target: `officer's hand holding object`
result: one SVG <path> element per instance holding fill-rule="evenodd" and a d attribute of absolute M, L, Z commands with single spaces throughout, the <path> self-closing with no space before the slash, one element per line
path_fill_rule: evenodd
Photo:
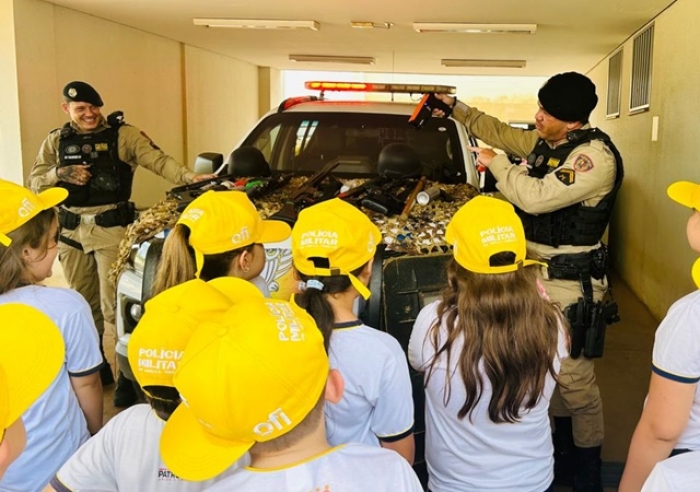
<path fill-rule="evenodd" d="M 56 174 L 60 181 L 80 186 L 85 185 L 90 179 L 92 175 L 89 170 L 91 166 L 88 164 L 61 166 L 56 168 Z"/>

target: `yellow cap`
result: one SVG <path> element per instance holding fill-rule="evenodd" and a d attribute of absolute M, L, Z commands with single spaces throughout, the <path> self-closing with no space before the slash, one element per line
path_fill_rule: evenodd
<path fill-rule="evenodd" d="M 26 305 L 13 303 L 0 305 L 0 317 L 3 321 L 0 331 L 0 442 L 6 429 L 18 419 L 51 384 L 59 372 L 65 357 L 65 347 L 63 338 L 59 330 L 50 318 L 38 310 Z"/>
<path fill-rule="evenodd" d="M 202 269 L 202 255 L 218 254 L 241 248 L 256 243 L 271 243 L 283 241 L 290 236 L 291 230 L 288 224 L 274 220 L 262 220 L 254 205 L 243 191 L 208 191 L 198 197 L 187 206 L 176 223 L 186 225 L 190 230 L 189 243 L 195 251 L 198 271 Z"/>
<path fill-rule="evenodd" d="M 370 290 L 350 272 L 367 263 L 375 254 L 377 245 L 382 241 L 381 233 L 365 214 L 355 207 L 337 198 L 319 203 L 301 211 L 292 231 L 292 253 L 294 265 L 301 273 L 314 276 L 348 275 L 355 289 L 367 300 L 370 296 Z M 329 260 L 329 268 L 317 268 L 311 258 L 325 258 Z"/>
<path fill-rule="evenodd" d="M 146 303 L 144 314 L 130 337 L 128 347 L 128 357 L 131 368 L 140 386 L 173 386 L 173 376 L 188 341 L 203 319 L 208 319 L 224 313 L 236 302 L 249 298 L 262 298 L 262 292 L 249 282 L 235 277 L 226 277 L 206 282 L 198 278 L 173 287 L 160 293 Z"/>
<path fill-rule="evenodd" d="M 535 264 L 546 265 L 538 261 L 526 259 L 526 240 L 522 223 L 512 205 L 502 200 L 484 196 L 476 196 L 460 208 L 448 225 L 445 236 L 447 242 L 454 246 L 454 258 L 461 266 L 472 272 L 486 274 L 497 274 L 515 271 L 521 267 Z M 490 266 L 490 257 L 501 252 L 511 252 L 515 254 L 514 263 L 509 265 Z"/>
<path fill-rule="evenodd" d="M 36 195 L 28 189 L 9 181 L 0 179 L 0 196 L 2 196 L 2 204 L 0 208 L 0 243 L 8 247 L 12 241 L 7 235 L 24 224 L 44 210 L 54 207 L 66 199 L 69 192 L 63 188 L 50 188 Z"/>
<path fill-rule="evenodd" d="M 174 378 L 175 385 L 184 401 L 167 421 L 161 437 L 160 450 L 165 464 L 177 475 L 186 480 L 206 480 L 224 471 L 247 452 L 255 442 L 269 441 L 287 433 L 303 421 L 321 397 L 329 373 L 329 364 L 322 335 L 312 318 L 303 310 L 285 301 L 266 299 L 248 301 L 234 306 L 216 321 L 207 323 L 195 332 L 189 342 Z"/>
<path fill-rule="evenodd" d="M 667 189 L 667 193 L 670 198 L 682 205 L 700 211 L 700 185 L 687 181 L 681 181 L 671 184 Z"/>

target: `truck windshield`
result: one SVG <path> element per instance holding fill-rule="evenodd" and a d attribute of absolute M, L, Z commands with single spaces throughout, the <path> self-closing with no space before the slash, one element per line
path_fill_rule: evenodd
<path fill-rule="evenodd" d="M 343 177 L 376 177 L 378 155 L 385 146 L 392 143 L 404 143 L 414 148 L 420 156 L 425 175 L 432 179 L 448 183 L 466 182 L 464 159 L 454 121 L 448 119 L 432 118 L 419 131 L 407 123 L 407 115 L 332 112 L 288 112 L 271 115 L 260 123 L 241 146 L 252 146 L 261 150 L 274 172 L 292 172 L 302 174 L 312 174 L 331 161 L 341 161 L 334 174 Z"/>

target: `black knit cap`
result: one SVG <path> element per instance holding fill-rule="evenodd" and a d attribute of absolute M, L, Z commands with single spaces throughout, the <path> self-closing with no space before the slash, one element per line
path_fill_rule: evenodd
<path fill-rule="evenodd" d="M 587 76 L 574 72 L 567 72 L 552 76 L 542 87 L 539 91 L 538 96 L 542 108 L 553 117 L 566 122 L 588 122 L 590 114 L 597 105 L 598 100 L 594 83 Z"/>
<path fill-rule="evenodd" d="M 84 102 L 94 105 L 92 106 L 103 107 L 103 102 L 98 92 L 90 85 L 81 81 L 73 81 L 65 85 L 62 92 L 64 99 L 68 102 Z"/>

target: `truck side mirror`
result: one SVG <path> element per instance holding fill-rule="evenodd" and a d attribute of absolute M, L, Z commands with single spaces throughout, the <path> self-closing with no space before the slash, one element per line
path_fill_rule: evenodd
<path fill-rule="evenodd" d="M 223 155 L 218 153 L 201 153 L 196 158 L 194 164 L 194 172 L 198 174 L 211 174 L 216 172 L 223 164 Z"/>

